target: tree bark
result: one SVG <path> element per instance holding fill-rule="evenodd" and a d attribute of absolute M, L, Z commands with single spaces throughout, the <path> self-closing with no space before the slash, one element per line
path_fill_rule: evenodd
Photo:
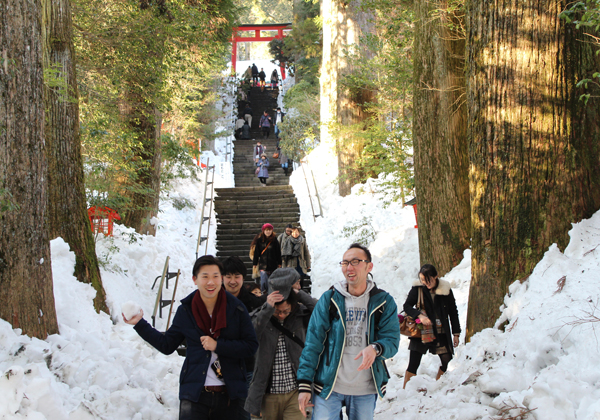
<path fill-rule="evenodd" d="M 72 38 L 71 8 L 69 0 L 44 0 L 44 62 L 46 81 L 45 87 L 46 121 L 45 133 L 46 137 L 48 169 L 48 226 L 50 238 L 61 237 L 69 244 L 76 257 L 75 274 L 79 281 L 91 284 L 97 292 L 93 302 L 96 311 L 102 310 L 108 313 L 95 248 L 95 244 L 88 217 L 84 184 L 84 179 L 79 130 L 79 107 L 74 52 Z"/>
<path fill-rule="evenodd" d="M 559 19 L 559 13 L 567 7 L 565 2 L 511 0 L 501 3 L 476 0 L 469 3 L 468 60 L 467 58 L 470 156 L 471 161 L 470 182 L 473 233 L 472 240 L 472 273 L 467 324 L 467 338 L 486 327 L 493 326 L 510 283 L 528 276 L 551 244 L 556 243 L 563 249 L 569 242 L 568 232 L 572 224 L 590 216 L 600 208 L 600 101 L 593 97 L 586 105 L 577 99 L 583 91 L 575 87 L 576 81 L 589 76 L 600 67 L 600 62 L 581 31 Z"/>
<path fill-rule="evenodd" d="M 48 231 L 45 225 L 47 202 L 47 166 L 45 157 L 43 83 L 41 32 L 41 6 L 40 1 L 2 0 L 0 19 L 0 203 L 9 201 L 19 208 L 0 209 L 0 303 L 0 318 L 10 322 L 13 328 L 21 328 L 24 334 L 44 339 L 50 334 L 58 333 L 58 328 L 54 300 Z"/>
<path fill-rule="evenodd" d="M 125 95 L 127 104 L 125 117 L 130 127 L 136 132 L 140 146 L 136 153 L 136 159 L 144 163 L 138 173 L 138 178 L 134 181 L 135 187 L 132 193 L 132 204 L 133 210 L 129 211 L 122 221 L 126 226 L 133 227 L 139 234 L 156 235 L 156 227 L 150 220 L 158 214 L 160 187 L 161 159 L 161 139 L 160 135 L 161 115 L 152 103 L 147 102 L 142 95 L 132 90 Z"/>
<path fill-rule="evenodd" d="M 362 141 L 350 135 L 338 134 L 332 139 L 331 133 L 326 125 L 328 121 L 335 122 L 341 127 L 346 127 L 357 124 L 369 117 L 364 104 L 375 101 L 375 92 L 364 90 L 357 92 L 350 92 L 340 86 L 341 79 L 346 75 L 350 75 L 355 70 L 352 61 L 346 58 L 344 49 L 352 49 L 368 57 L 369 51 L 361 45 L 360 37 L 374 31 L 373 15 L 360 10 L 360 0 L 354 0 L 342 3 L 336 0 L 324 0 L 322 4 L 323 30 L 323 60 L 321 70 L 321 117 L 322 127 L 321 138 L 323 142 L 331 139 L 335 141 L 338 160 L 339 177 L 338 182 L 340 195 L 345 196 L 350 194 L 352 186 L 366 179 L 366 175 L 357 169 L 355 162 L 360 158 L 360 154 L 364 146 Z"/>
<path fill-rule="evenodd" d="M 430 263 L 437 267 L 439 275 L 444 275 L 462 260 L 464 251 L 470 245 L 470 211 L 468 170 L 467 115 L 464 72 L 465 36 L 458 28 L 464 27 L 463 17 L 448 12 L 448 3 L 443 0 L 431 2 L 415 2 L 414 71 L 414 102 L 413 135 L 415 170 L 415 180 L 418 214 L 420 264 Z"/>

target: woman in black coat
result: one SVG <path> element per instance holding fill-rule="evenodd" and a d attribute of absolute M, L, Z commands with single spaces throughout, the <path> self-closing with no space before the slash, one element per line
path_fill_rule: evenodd
<path fill-rule="evenodd" d="M 267 290 L 268 284 L 268 279 L 271 273 L 282 266 L 281 248 L 274 231 L 273 226 L 269 223 L 267 223 L 262 226 L 262 231 L 259 237 L 256 241 L 253 259 L 253 267 L 257 266 L 260 271 L 260 279 L 261 289 L 264 294 Z"/>
<path fill-rule="evenodd" d="M 440 356 L 441 364 L 437 374 L 436 380 L 440 378 L 446 370 L 454 352 L 453 348 L 459 344 L 459 337 L 461 332 L 458 313 L 455 300 L 450 285 L 447 281 L 439 279 L 437 271 L 433 265 L 424 264 L 419 271 L 419 281 L 413 285 L 404 304 L 404 312 L 414 319 L 419 319 L 423 325 L 423 329 L 432 328 L 435 339 L 429 343 L 424 343 L 421 338 L 409 338 L 410 342 L 409 347 L 410 353 L 409 364 L 405 374 L 404 387 L 409 380 L 416 375 L 423 354 L 429 352 Z M 421 309 L 414 308 L 417 304 L 420 290 L 422 291 L 422 302 Z"/>

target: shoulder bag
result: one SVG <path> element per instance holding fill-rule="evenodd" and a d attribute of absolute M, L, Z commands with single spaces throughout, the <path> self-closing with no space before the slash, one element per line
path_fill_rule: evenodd
<path fill-rule="evenodd" d="M 418 325 L 412 317 L 405 315 L 400 323 L 400 330 L 401 334 L 413 338 L 421 338 L 421 329 L 418 328 Z M 418 296 L 417 308 L 421 311 L 423 304 L 423 294 L 422 287 L 419 287 Z"/>

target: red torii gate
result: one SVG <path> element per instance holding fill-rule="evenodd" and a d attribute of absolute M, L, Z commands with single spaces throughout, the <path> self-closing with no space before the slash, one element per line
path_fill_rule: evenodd
<path fill-rule="evenodd" d="M 285 37 L 284 30 L 289 31 L 291 30 L 291 23 L 285 23 L 283 24 L 253 24 L 243 25 L 233 28 L 232 41 L 232 68 L 234 73 L 236 72 L 237 50 L 237 42 L 267 42 L 276 39 L 282 39 Z M 238 32 L 242 32 L 245 31 L 254 31 L 254 37 L 246 37 L 238 36 Z M 276 36 L 261 36 L 261 31 L 274 31 L 278 31 Z M 280 69 L 283 81 L 285 79 L 285 68 L 281 62 Z"/>

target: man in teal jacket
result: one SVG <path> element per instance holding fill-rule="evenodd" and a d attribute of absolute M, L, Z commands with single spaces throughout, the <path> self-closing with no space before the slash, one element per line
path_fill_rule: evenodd
<path fill-rule="evenodd" d="M 373 418 L 377 395 L 384 397 L 389 376 L 384 360 L 395 355 L 398 349 L 400 335 L 396 304 L 391 295 L 380 289 L 368 278 L 373 266 L 369 249 L 359 244 L 352 244 L 345 253 L 340 263 L 345 280 L 335 285 L 320 298 L 311 317 L 297 375 L 299 386 L 299 409 L 305 415 L 313 390 L 315 394 L 313 420 L 338 420 L 344 404 L 349 420 L 368 420 Z"/>

